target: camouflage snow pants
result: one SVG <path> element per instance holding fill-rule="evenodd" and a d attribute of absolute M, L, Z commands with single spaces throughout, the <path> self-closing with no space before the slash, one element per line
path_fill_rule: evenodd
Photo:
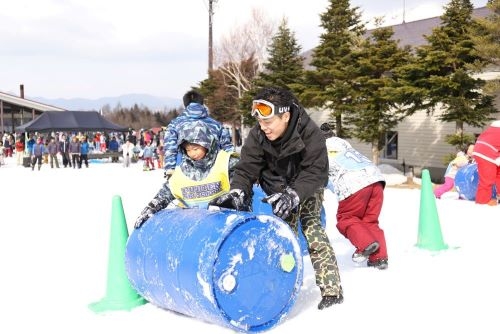
<path fill-rule="evenodd" d="M 291 214 L 286 220 L 296 235 L 298 235 L 298 225 L 300 224 L 305 238 L 307 242 L 311 263 L 315 272 L 316 284 L 320 289 L 322 296 L 338 296 L 342 291 L 339 271 L 335 254 L 320 220 L 321 209 L 324 197 L 324 189 L 322 188 L 312 196 L 306 199 L 301 202 L 299 212 Z"/>

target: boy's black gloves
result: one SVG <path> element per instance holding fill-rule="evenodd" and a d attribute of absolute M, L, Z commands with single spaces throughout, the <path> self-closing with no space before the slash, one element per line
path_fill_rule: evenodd
<path fill-rule="evenodd" d="M 287 218 L 294 209 L 298 206 L 300 201 L 298 196 L 296 192 L 291 187 L 287 187 L 284 192 L 279 193 L 275 193 L 262 199 L 262 202 L 266 202 L 272 205 L 273 213 L 277 216 L 283 219 Z"/>
<path fill-rule="evenodd" d="M 172 175 L 174 170 L 165 170 L 164 173 L 165 182 L 167 182 L 170 178 Z"/>
<path fill-rule="evenodd" d="M 233 189 L 226 193 L 220 196 L 215 198 L 208 203 L 209 205 L 232 209 L 240 211 L 250 211 L 249 202 L 243 190 L 239 189 Z"/>
<path fill-rule="evenodd" d="M 160 211 L 167 206 L 166 205 L 165 201 L 154 198 L 154 199 L 149 202 L 147 206 L 143 209 L 140 215 L 136 220 L 134 226 L 135 229 L 139 228 L 151 217 L 156 213 Z"/>

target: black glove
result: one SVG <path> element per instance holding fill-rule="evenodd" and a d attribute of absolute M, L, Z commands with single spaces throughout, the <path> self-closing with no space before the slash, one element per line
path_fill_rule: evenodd
<path fill-rule="evenodd" d="M 136 220 L 134 226 L 135 230 L 141 227 L 144 223 L 156 213 L 166 207 L 165 203 L 166 202 L 161 200 L 155 198 L 155 199 L 151 200 L 148 204 L 142 211 L 140 215 Z"/>
<path fill-rule="evenodd" d="M 248 201 L 244 192 L 240 189 L 232 189 L 227 193 L 215 198 L 208 203 L 208 205 L 216 206 L 225 208 L 234 209 L 240 211 L 250 211 Z"/>
<path fill-rule="evenodd" d="M 292 211 L 299 205 L 299 198 L 296 192 L 291 187 L 287 187 L 284 192 L 278 193 L 273 194 L 262 199 L 262 202 L 266 202 L 272 205 L 273 213 L 277 216 L 283 219 L 287 218 Z"/>
<path fill-rule="evenodd" d="M 172 175 L 173 174 L 173 170 L 165 170 L 164 173 L 165 182 L 167 182 Z"/>

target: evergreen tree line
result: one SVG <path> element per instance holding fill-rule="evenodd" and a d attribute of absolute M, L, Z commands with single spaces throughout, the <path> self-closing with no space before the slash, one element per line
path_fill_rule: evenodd
<path fill-rule="evenodd" d="M 109 105 L 105 105 L 102 109 L 102 113 L 105 118 L 116 124 L 128 127 L 133 130 L 148 129 L 165 126 L 170 123 L 171 120 L 179 115 L 182 111 L 182 109 L 172 109 L 168 111 L 152 111 L 146 106 L 135 104 L 130 108 L 122 107 L 121 104 L 117 104 L 112 110 Z"/>
<path fill-rule="evenodd" d="M 304 107 L 329 111 L 330 121 L 339 137 L 354 138 L 371 145 L 374 163 L 378 163 L 379 152 L 383 149 L 385 134 L 393 129 L 407 117 L 418 112 L 433 114 L 438 106 L 442 111 L 437 118 L 440 122 L 455 122 L 456 132 L 447 136 L 447 143 L 459 147 L 474 139 L 472 134 L 464 133 L 464 124 L 480 127 L 488 123 L 497 111 L 493 105 L 494 97 L 500 92 L 498 81 L 485 81 L 476 76 L 490 66 L 500 66 L 500 0 L 490 0 L 487 5 L 491 12 L 487 18 L 472 18 L 473 6 L 469 0 L 452 0 L 445 6 L 440 25 L 425 37 L 427 44 L 420 46 L 399 46 L 397 41 L 393 39 L 394 32 L 392 27 L 383 27 L 381 18 L 376 23 L 376 28 L 368 33 L 361 19 L 360 8 L 351 6 L 349 0 L 330 0 L 328 7 L 320 16 L 322 31 L 319 45 L 313 50 L 310 61 L 305 65 L 300 46 L 284 18 L 267 46 L 268 57 L 262 67 L 254 52 L 237 61 L 229 60 L 208 73 L 208 78 L 200 83 L 199 88 L 206 98 L 206 103 L 215 119 L 238 126 L 242 123 L 250 126 L 256 123 L 250 114 L 251 99 L 257 90 L 265 86 L 276 85 L 290 89 Z"/>

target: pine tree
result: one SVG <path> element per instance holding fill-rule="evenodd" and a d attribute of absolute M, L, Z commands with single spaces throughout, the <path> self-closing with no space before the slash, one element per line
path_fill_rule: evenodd
<path fill-rule="evenodd" d="M 366 29 L 360 20 L 359 7 L 350 8 L 350 2 L 346 0 L 330 0 L 330 4 L 326 11 L 320 15 L 321 22 L 320 26 L 325 30 L 320 36 L 320 43 L 313 51 L 312 59 L 310 64 L 314 68 L 306 72 L 306 86 L 300 96 L 301 102 L 306 106 L 329 110 L 335 121 L 335 127 L 338 137 L 348 137 L 348 131 L 342 127 L 342 114 L 354 112 L 353 101 L 357 94 L 355 87 L 356 83 L 353 54 L 359 47 Z"/>
<path fill-rule="evenodd" d="M 455 122 L 456 126 L 455 134 L 447 136 L 447 142 L 460 148 L 467 142 L 473 140 L 471 136 L 464 134 L 463 129 L 464 124 L 481 127 L 491 120 L 490 115 L 495 112 L 492 97 L 481 93 L 486 81 L 474 77 L 469 69 L 473 64 L 481 59 L 475 50 L 470 31 L 475 26 L 472 16 L 473 6 L 469 0 L 451 0 L 445 7 L 445 11 L 441 18 L 442 22 L 440 26 L 434 29 L 431 35 L 425 37 L 429 43 L 417 49 L 420 65 L 418 69 L 420 73 L 420 79 L 414 83 L 425 90 L 426 94 L 428 111 L 433 111 L 433 108 L 440 104 L 443 112 L 437 119 L 444 122 Z"/>
<path fill-rule="evenodd" d="M 500 0 L 490 0 L 486 6 L 493 12 L 487 18 L 478 18 L 474 20 L 476 24 L 471 37 L 474 43 L 476 51 L 483 61 L 476 64 L 475 69 L 482 70 L 495 67 L 500 67 Z M 500 79 L 488 81 L 485 87 L 485 92 L 492 95 L 498 95 L 500 92 Z"/>
<path fill-rule="evenodd" d="M 209 78 L 201 82 L 200 89 L 205 98 L 205 102 L 210 112 L 210 116 L 218 121 L 232 124 L 235 121 L 239 121 L 240 114 L 237 108 L 238 100 L 235 91 L 229 88 L 230 84 L 228 84 L 227 79 L 220 70 L 216 69 L 216 70 L 209 71 Z"/>
<path fill-rule="evenodd" d="M 271 43 L 267 49 L 269 56 L 268 60 L 264 65 L 264 70 L 260 75 L 256 83 L 256 87 L 263 87 L 271 85 L 279 86 L 287 88 L 293 91 L 297 86 L 303 82 L 303 73 L 304 75 L 303 64 L 304 59 L 300 54 L 302 48 L 298 44 L 294 34 L 288 27 L 287 19 L 283 19 L 275 36 L 273 36 Z"/>
<path fill-rule="evenodd" d="M 264 63 L 264 70 L 257 76 L 252 85 L 252 89 L 247 92 L 241 102 L 242 104 L 247 106 L 247 108 L 242 108 L 245 124 L 254 125 L 255 119 L 251 116 L 251 112 L 248 107 L 251 103 L 251 99 L 259 89 L 268 86 L 278 86 L 288 89 L 298 96 L 303 85 L 304 75 L 303 63 L 304 59 L 300 54 L 302 48 L 298 44 L 294 33 L 290 30 L 286 19 L 284 18 L 278 28 L 277 32 L 273 37 L 267 49 L 269 56 L 266 63 Z"/>
<path fill-rule="evenodd" d="M 400 48 L 397 41 L 391 39 L 394 33 L 391 27 L 379 28 L 373 31 L 368 39 L 363 43 L 362 47 L 356 54 L 356 65 L 354 70 L 358 81 L 356 87 L 358 93 L 352 103 L 356 108 L 343 116 L 346 125 L 348 124 L 353 136 L 362 141 L 372 145 L 372 159 L 377 165 L 379 160 L 379 153 L 384 147 L 385 142 L 382 140 L 388 131 L 392 130 L 406 117 L 411 113 L 410 102 L 403 100 L 397 90 L 403 89 L 407 90 L 411 88 L 401 86 L 397 79 L 398 69 L 412 60 L 409 47 Z M 379 27 L 382 21 L 378 21 Z"/>

